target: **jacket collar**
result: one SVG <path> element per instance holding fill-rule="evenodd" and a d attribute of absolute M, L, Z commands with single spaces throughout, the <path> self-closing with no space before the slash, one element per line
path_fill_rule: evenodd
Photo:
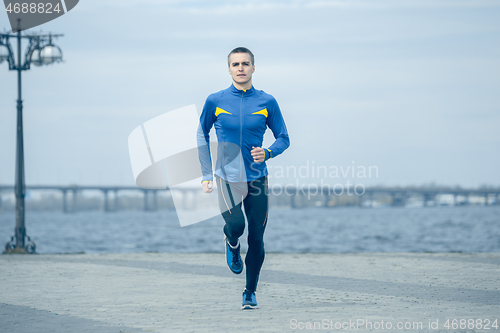
<path fill-rule="evenodd" d="M 240 95 L 243 93 L 245 93 L 245 95 L 249 95 L 254 93 L 255 92 L 255 88 L 253 86 L 249 89 L 245 90 L 240 90 L 236 88 L 232 83 L 231 86 L 227 89 L 233 94 Z"/>

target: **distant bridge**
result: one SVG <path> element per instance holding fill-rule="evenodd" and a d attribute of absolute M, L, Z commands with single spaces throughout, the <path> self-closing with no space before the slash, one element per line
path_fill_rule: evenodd
<path fill-rule="evenodd" d="M 498 203 L 498 198 L 500 194 L 500 188 L 468 189 L 456 187 L 377 187 L 359 188 L 352 186 L 337 188 L 330 186 L 320 187 L 314 184 L 310 184 L 303 186 L 279 186 L 279 192 L 274 185 L 269 188 L 270 195 L 281 196 L 290 196 L 289 206 L 293 208 L 300 207 L 305 197 L 323 201 L 325 207 L 331 206 L 335 197 L 346 196 L 355 198 L 354 203 L 362 207 L 363 202 L 372 202 L 375 196 L 385 195 L 390 197 L 391 206 L 404 206 L 409 197 L 420 196 L 425 207 L 428 202 L 434 201 L 437 195 L 447 194 L 456 198 L 460 195 L 468 199 L 472 196 L 484 198 L 484 202 L 487 206 L 490 198 L 494 198 L 493 202 Z M 143 193 L 144 199 L 143 210 L 148 211 L 153 211 L 158 209 L 157 195 L 159 191 L 174 192 L 181 192 L 185 201 L 189 196 L 195 201 L 189 206 L 196 207 L 196 196 L 202 194 L 201 186 L 196 188 L 156 189 L 145 189 L 134 186 L 86 186 L 70 185 L 66 186 L 50 185 L 32 185 L 26 187 L 26 191 L 61 191 L 63 196 L 63 212 L 76 212 L 78 205 L 77 200 L 79 192 L 88 191 L 102 191 L 104 198 L 104 211 L 108 212 L 118 208 L 118 191 L 139 191 Z M 0 192 L 14 192 L 14 186 L 5 185 L 0 185 Z M 114 204 L 110 205 L 109 192 L 114 194 Z M 72 202 L 69 206 L 67 193 L 71 193 Z M 150 194 L 153 198 L 151 205 L 149 198 Z"/>
<path fill-rule="evenodd" d="M 114 193 L 114 208 L 118 207 L 118 202 L 117 204 L 118 197 L 117 195 L 118 191 L 142 191 L 144 196 L 144 210 L 147 211 L 157 210 L 157 195 L 158 191 L 168 191 L 169 189 L 154 190 L 144 189 L 134 186 L 87 186 L 69 185 L 65 186 L 51 185 L 31 185 L 33 186 L 26 185 L 26 191 L 41 191 L 45 190 L 56 191 L 61 191 L 63 196 L 63 212 L 75 212 L 78 206 L 77 203 L 77 193 L 90 190 L 103 192 L 104 198 L 104 211 L 108 212 L 112 210 L 110 203 L 109 196 L 110 191 Z M 0 185 L 0 193 L 3 191 L 14 191 L 14 186 L 8 186 Z M 68 193 L 72 193 L 72 202 L 71 209 L 69 209 L 68 200 Z M 148 199 L 149 195 L 153 195 L 153 205 L 151 206 Z M 194 191 L 194 189 L 187 189 L 187 191 Z"/>

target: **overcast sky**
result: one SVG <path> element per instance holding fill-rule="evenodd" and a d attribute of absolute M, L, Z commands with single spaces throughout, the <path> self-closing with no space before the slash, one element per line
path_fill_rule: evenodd
<path fill-rule="evenodd" d="M 225 56 L 235 47 L 246 46 L 257 56 L 253 85 L 277 98 L 288 127 L 292 146 L 282 155 L 267 164 L 274 170 L 280 167 L 323 166 L 328 168 L 377 167 L 378 175 L 353 181 L 367 185 L 419 185 L 432 183 L 473 187 L 483 184 L 500 186 L 500 1 L 371 1 L 208 1 L 82 0 L 70 13 L 31 31 L 50 31 L 65 34 L 55 43 L 62 47 L 65 63 L 33 68 L 23 75 L 26 184 L 134 185 L 126 140 L 132 130 L 146 121 L 165 112 L 195 103 L 200 112 L 206 97 L 211 93 L 228 87 L 231 83 Z M 14 184 L 17 76 L 5 62 L 0 65 L 0 184 Z M 0 29 L 11 29 L 4 9 L 0 11 Z M 341 174 L 339 178 L 324 179 L 327 184 L 346 183 Z M 268 131 L 264 147 L 273 143 L 272 133 Z M 319 182 L 310 175 L 306 182 Z"/>

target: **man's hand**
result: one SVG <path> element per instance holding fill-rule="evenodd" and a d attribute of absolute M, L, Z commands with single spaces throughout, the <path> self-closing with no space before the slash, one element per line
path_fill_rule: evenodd
<path fill-rule="evenodd" d="M 265 154 L 264 149 L 260 147 L 256 147 L 252 146 L 251 154 L 254 159 L 254 162 L 258 162 L 259 163 L 264 162 L 265 158 Z"/>
<path fill-rule="evenodd" d="M 203 191 L 206 193 L 211 193 L 213 190 L 213 181 L 211 180 L 207 182 L 206 181 L 202 183 Z"/>

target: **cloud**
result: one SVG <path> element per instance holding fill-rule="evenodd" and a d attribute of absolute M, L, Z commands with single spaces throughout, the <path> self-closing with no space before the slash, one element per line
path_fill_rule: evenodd
<path fill-rule="evenodd" d="M 420 166 L 433 162 L 426 150 L 452 151 L 456 159 L 463 158 L 469 162 L 452 170 L 449 177 L 453 182 L 474 185 L 463 173 L 487 163 L 498 165 L 498 157 L 483 148 L 498 141 L 496 132 L 500 119 L 494 115 L 498 108 L 499 67 L 498 52 L 498 13 L 496 1 L 255 1 L 250 2 L 218 1 L 87 1 L 81 3 L 72 13 L 47 25 L 44 29 L 66 34 L 55 43 L 63 49 L 65 63 L 31 70 L 23 75 L 23 93 L 26 127 L 27 178 L 36 171 L 43 176 L 50 167 L 35 151 L 78 151 L 78 155 L 54 162 L 69 173 L 79 170 L 87 177 L 87 170 L 98 170 L 101 160 L 107 166 L 101 171 L 109 184 L 117 181 L 115 170 L 123 170 L 124 176 L 129 173 L 127 152 L 121 144 L 132 129 L 152 117 L 194 102 L 200 110 L 207 95 L 230 85 L 225 58 L 232 47 L 247 45 L 256 55 L 255 87 L 275 95 L 285 113 L 292 144 L 289 151 L 274 162 L 299 166 L 307 158 L 323 158 L 323 163 L 338 165 L 356 156 L 356 161 L 377 162 L 384 177 L 379 182 L 405 183 L 405 174 L 421 174 L 422 180 L 429 181 L 440 177 L 436 170 L 422 175 Z M 0 67 L 0 108 L 3 112 L 0 121 L 0 149 L 6 152 L 0 160 L 0 181 L 10 182 L 14 172 L 16 76 L 2 63 Z M 404 153 L 418 163 L 394 176 L 389 170 L 400 162 L 404 146 L 408 151 Z M 499 183 L 498 172 L 483 173 L 478 181 Z M 444 153 L 435 169 L 451 166 Z M 88 171 L 89 182 L 96 177 L 96 171 Z M 98 156 L 86 152 L 99 152 Z"/>
<path fill-rule="evenodd" d="M 500 7 L 500 3 L 495 0 L 381 0 L 377 1 L 369 0 L 281 0 L 256 0 L 244 2 L 240 2 L 228 0 L 213 0 L 209 1 L 201 0 L 123 0 L 119 1 L 111 0 L 103 0 L 94 2 L 88 1 L 89 6 L 120 8 L 141 7 L 139 8 L 155 7 L 175 9 L 181 9 L 193 12 L 199 11 L 211 14 L 242 14 L 240 13 L 235 13 L 234 10 L 244 10 L 248 12 L 261 12 L 264 10 L 297 8 L 341 8 L 364 9 L 418 8 L 475 8 Z"/>

